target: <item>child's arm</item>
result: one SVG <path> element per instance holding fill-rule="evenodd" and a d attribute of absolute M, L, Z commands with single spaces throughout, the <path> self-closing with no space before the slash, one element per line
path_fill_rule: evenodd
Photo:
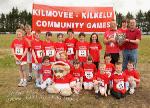
<path fill-rule="evenodd" d="M 16 56 L 13 48 L 11 48 L 11 51 L 16 61 L 19 60 Z"/>
<path fill-rule="evenodd" d="M 28 49 L 29 48 L 25 48 L 25 50 L 21 58 L 20 59 L 22 62 L 22 59 L 26 56 Z"/>
<path fill-rule="evenodd" d="M 133 79 L 137 82 L 140 82 L 140 79 L 135 78 Z"/>
<path fill-rule="evenodd" d="M 75 58 L 78 59 L 78 55 L 79 51 L 77 50 L 76 49 L 76 54 Z"/>
<path fill-rule="evenodd" d="M 40 79 L 42 83 L 43 81 L 43 76 L 44 75 L 40 74 Z"/>
<path fill-rule="evenodd" d="M 105 84 L 104 88 L 105 86 L 105 96 L 107 96 L 107 92 L 106 94 L 107 88 L 107 84 Z"/>
<path fill-rule="evenodd" d="M 37 59 L 36 58 L 35 52 L 32 48 L 32 54 L 36 64 L 37 63 L 38 63 Z"/>

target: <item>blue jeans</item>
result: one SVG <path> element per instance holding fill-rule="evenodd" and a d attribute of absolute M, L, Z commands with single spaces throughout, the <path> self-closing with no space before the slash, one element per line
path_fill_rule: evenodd
<path fill-rule="evenodd" d="M 123 59 L 123 69 L 124 71 L 127 67 L 128 61 L 130 61 L 134 62 L 134 67 L 136 67 L 137 59 L 137 49 L 134 49 L 130 50 L 124 50 L 122 51 Z"/>

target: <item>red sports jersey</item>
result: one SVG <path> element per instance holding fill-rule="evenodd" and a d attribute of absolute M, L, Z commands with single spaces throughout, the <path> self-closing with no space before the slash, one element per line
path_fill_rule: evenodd
<path fill-rule="evenodd" d="M 124 72 L 127 76 L 128 77 L 132 76 L 133 77 L 137 79 L 140 79 L 140 77 L 139 73 L 135 70 L 134 69 L 131 71 L 130 72 L 127 68 Z M 139 84 L 139 82 L 135 82 L 137 83 L 138 86 Z"/>
<path fill-rule="evenodd" d="M 73 68 L 73 71 L 72 69 L 71 73 L 74 77 L 79 78 L 83 77 L 84 73 L 84 72 L 83 68 L 79 67 L 78 69 Z"/>
<path fill-rule="evenodd" d="M 126 75 L 121 73 L 122 74 L 118 74 L 120 75 L 114 73 L 111 77 L 110 80 L 111 80 L 113 85 L 113 89 L 115 92 L 119 92 L 123 94 L 126 92 L 126 88 L 125 84 L 127 81 L 127 76 Z"/>
<path fill-rule="evenodd" d="M 119 53 L 120 49 L 119 50 L 119 45 L 115 42 L 116 43 L 112 42 L 110 42 L 106 44 L 106 53 Z M 110 38 L 114 38 L 115 40 L 115 36 L 118 31 L 116 30 L 117 31 L 113 30 L 109 30 L 105 32 L 104 37 L 104 38 L 109 39 Z"/>
<path fill-rule="evenodd" d="M 99 69 L 98 71 L 94 76 L 93 80 L 95 80 L 99 81 L 101 87 L 102 85 L 103 87 L 107 84 L 109 83 L 109 79 L 107 75 L 108 74 L 103 73 L 105 74 L 101 74 Z"/>
<path fill-rule="evenodd" d="M 51 42 L 43 41 L 43 44 L 42 45 L 45 55 L 50 57 L 50 62 L 54 62 L 55 60 L 56 51 L 55 50 L 55 46 L 54 42 Z"/>
<path fill-rule="evenodd" d="M 97 43 L 90 43 L 89 48 L 89 52 L 93 59 L 93 62 L 99 62 L 100 60 L 100 53 L 99 53 L 102 48 L 101 44 L 99 42 Z"/>
<path fill-rule="evenodd" d="M 32 47 L 31 45 L 32 50 L 34 50 L 36 57 L 36 58 L 39 64 L 40 63 L 42 62 L 43 53 L 42 46 L 42 41 L 41 40 L 37 41 L 39 40 L 33 40 L 31 43 Z M 32 55 L 32 63 L 35 63 L 35 61 Z"/>
<path fill-rule="evenodd" d="M 67 46 L 67 51 L 68 59 L 70 60 L 74 60 L 75 52 L 75 46 L 77 42 L 77 39 L 73 38 L 71 39 L 67 38 L 66 37 L 65 42 Z"/>
<path fill-rule="evenodd" d="M 106 73 L 110 79 L 110 76 L 114 73 L 115 69 L 115 68 L 114 64 L 111 63 L 107 64 L 106 65 L 106 69 L 105 67 Z"/>
<path fill-rule="evenodd" d="M 87 42 L 81 42 L 79 40 L 76 44 L 76 50 L 78 50 L 78 58 L 80 62 L 86 62 L 87 60 L 88 53 L 89 47 L 89 43 Z"/>
<path fill-rule="evenodd" d="M 84 64 L 83 66 L 84 72 L 83 81 L 86 82 L 93 82 L 93 78 L 97 70 L 95 64 L 91 63 L 93 64 Z"/>
<path fill-rule="evenodd" d="M 22 55 L 24 54 L 25 48 L 29 48 L 28 44 L 24 39 L 20 40 L 18 39 L 14 39 L 11 44 L 11 48 L 15 49 L 14 50 L 14 52 L 17 58 L 20 59 L 21 59 Z M 27 61 L 27 55 L 21 60 L 23 61 Z"/>
<path fill-rule="evenodd" d="M 70 74 L 68 74 L 62 78 L 56 78 L 58 77 L 54 76 L 54 82 L 60 84 L 70 83 L 71 82 L 77 80 Z"/>
<path fill-rule="evenodd" d="M 56 53 L 62 51 L 66 51 L 67 49 L 67 47 L 65 43 L 63 42 L 56 42 L 55 45 Z"/>
<path fill-rule="evenodd" d="M 52 75 L 51 65 L 48 66 L 42 65 L 40 72 L 40 75 L 41 73 L 43 77 L 43 81 L 44 81 L 48 78 L 51 78 L 52 80 L 53 73 Z"/>

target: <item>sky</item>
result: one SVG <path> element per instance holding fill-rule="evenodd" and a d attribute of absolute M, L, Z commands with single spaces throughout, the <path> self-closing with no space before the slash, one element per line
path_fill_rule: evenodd
<path fill-rule="evenodd" d="M 63 5 L 67 3 L 69 4 L 67 5 L 78 5 L 78 4 L 87 6 L 87 7 L 91 5 L 92 4 L 97 6 L 98 2 L 102 1 L 101 2 L 103 3 L 100 5 L 113 5 L 115 10 L 118 12 L 120 12 L 124 15 L 126 15 L 128 11 L 132 13 L 133 14 L 134 14 L 140 10 L 144 11 L 142 12 L 150 10 L 150 6 L 149 5 L 150 1 L 148 0 L 129 0 L 131 1 L 127 0 L 34 0 L 35 1 L 31 0 L 0 0 L 0 14 L 3 13 L 9 13 L 10 11 L 13 7 L 18 7 L 19 10 L 23 10 L 26 9 L 28 11 L 32 12 L 32 6 L 33 2 L 41 2 L 43 3 L 45 1 L 45 3 L 49 2 L 53 4 L 53 5 L 57 4 L 58 5 Z M 68 1 L 70 2 L 65 2 Z M 94 2 L 96 3 L 93 3 Z"/>

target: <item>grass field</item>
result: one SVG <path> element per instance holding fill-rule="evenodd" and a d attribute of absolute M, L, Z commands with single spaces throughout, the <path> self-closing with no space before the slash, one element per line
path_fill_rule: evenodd
<path fill-rule="evenodd" d="M 90 93 L 86 91 L 83 92 L 79 95 L 72 95 L 71 97 L 63 98 L 57 95 L 48 94 L 44 91 L 39 90 L 34 87 L 34 83 L 33 82 L 29 83 L 27 87 L 25 88 L 19 88 L 17 87 L 18 81 L 19 80 L 18 76 L 17 66 L 14 64 L 15 62 L 9 48 L 11 42 L 14 37 L 14 35 L 0 35 L 0 108 L 81 108 L 79 107 L 86 108 L 138 108 L 150 108 L 150 55 L 150 36 L 143 36 L 142 40 L 139 46 L 139 53 L 138 66 L 137 68 L 140 73 L 141 79 L 140 87 L 136 90 L 135 94 L 126 96 L 125 98 L 118 100 L 114 99 L 113 97 L 109 96 L 106 98 L 101 98 L 100 100 L 96 100 L 93 92 Z M 104 51 L 104 46 L 103 48 L 101 58 L 103 57 Z M 102 36 L 100 36 L 100 40 L 102 44 Z M 87 40 L 89 40 L 89 36 L 87 36 Z M 54 35 L 54 40 L 56 40 L 55 36 Z"/>

